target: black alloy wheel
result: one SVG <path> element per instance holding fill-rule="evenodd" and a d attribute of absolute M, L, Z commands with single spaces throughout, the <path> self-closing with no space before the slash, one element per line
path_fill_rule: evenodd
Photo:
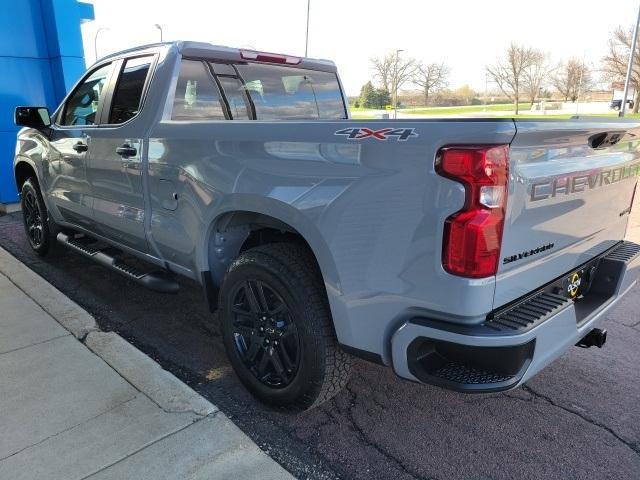
<path fill-rule="evenodd" d="M 38 207 L 36 197 L 34 192 L 28 191 L 24 198 L 24 211 L 23 211 L 25 225 L 31 245 L 35 248 L 41 247 L 44 238 L 43 233 L 43 227 L 42 214 Z"/>
<path fill-rule="evenodd" d="M 51 233 L 48 217 L 48 212 L 39 189 L 39 186 L 35 178 L 31 177 L 24 182 L 21 191 L 21 206 L 25 231 L 30 245 L 34 252 L 40 255 L 45 255 L 49 250 L 52 244 Z"/>
<path fill-rule="evenodd" d="M 297 410 L 313 408 L 335 396 L 348 382 L 352 359 L 338 344 L 322 275 L 312 254 L 304 245 L 282 242 L 262 245 L 246 250 L 231 262 L 219 291 L 219 316 L 223 342 L 233 368 L 239 379 L 252 394 L 269 405 Z"/>
<path fill-rule="evenodd" d="M 295 376 L 299 367 L 301 346 L 297 328 L 291 318 L 291 311 L 281 296 L 265 283 L 256 279 L 250 279 L 236 286 L 233 296 L 232 321 L 232 328 L 235 346 L 243 362 L 259 381 L 272 388 L 280 388 L 288 386 Z"/>

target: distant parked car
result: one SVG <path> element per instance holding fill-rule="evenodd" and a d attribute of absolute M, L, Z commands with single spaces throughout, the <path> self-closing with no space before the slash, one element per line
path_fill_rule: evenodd
<path fill-rule="evenodd" d="M 610 109 L 611 108 L 617 111 L 621 109 L 622 104 L 622 100 L 620 99 L 616 99 L 618 100 L 612 100 L 610 105 Z M 634 101 L 632 100 L 627 100 L 628 108 L 632 109 L 634 106 Z"/>

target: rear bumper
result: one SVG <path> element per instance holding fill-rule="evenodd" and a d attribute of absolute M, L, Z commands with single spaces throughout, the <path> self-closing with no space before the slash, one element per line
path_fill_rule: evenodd
<path fill-rule="evenodd" d="M 562 354 L 603 321 L 608 311 L 636 284 L 640 270 L 640 246 L 630 242 L 622 242 L 601 257 L 590 290 L 583 299 L 573 302 L 542 288 L 480 325 L 463 326 L 422 318 L 414 318 L 404 323 L 393 335 L 391 349 L 394 371 L 403 378 L 465 392 L 493 392 L 511 389 L 525 382 Z"/>

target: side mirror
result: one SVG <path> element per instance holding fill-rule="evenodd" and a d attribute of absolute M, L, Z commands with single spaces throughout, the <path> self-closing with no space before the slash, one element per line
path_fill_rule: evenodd
<path fill-rule="evenodd" d="M 24 107 L 20 106 L 15 109 L 14 121 L 16 125 L 38 129 L 49 127 L 51 123 L 50 115 L 47 107 Z"/>

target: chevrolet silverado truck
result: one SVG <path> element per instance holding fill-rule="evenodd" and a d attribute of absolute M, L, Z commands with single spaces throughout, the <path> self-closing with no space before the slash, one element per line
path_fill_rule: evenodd
<path fill-rule="evenodd" d="M 170 294 L 179 290 L 178 275 L 200 283 L 211 309 L 218 312 L 224 345 L 235 372 L 246 387 L 263 402 L 298 409 L 312 408 L 335 395 L 347 382 L 353 355 L 391 367 L 402 378 L 464 392 L 492 392 L 517 388 L 572 346 L 602 346 L 607 335 L 600 325 L 616 303 L 637 283 L 640 246 L 624 240 L 640 168 L 640 122 L 621 119 L 577 118 L 566 120 L 473 119 L 353 120 L 333 62 L 186 41 L 140 47 L 108 56 L 93 65 L 52 115 L 43 107 L 17 107 L 14 118 L 20 127 L 14 162 L 26 233 L 34 252 L 43 255 L 59 243 L 149 288 Z"/>

